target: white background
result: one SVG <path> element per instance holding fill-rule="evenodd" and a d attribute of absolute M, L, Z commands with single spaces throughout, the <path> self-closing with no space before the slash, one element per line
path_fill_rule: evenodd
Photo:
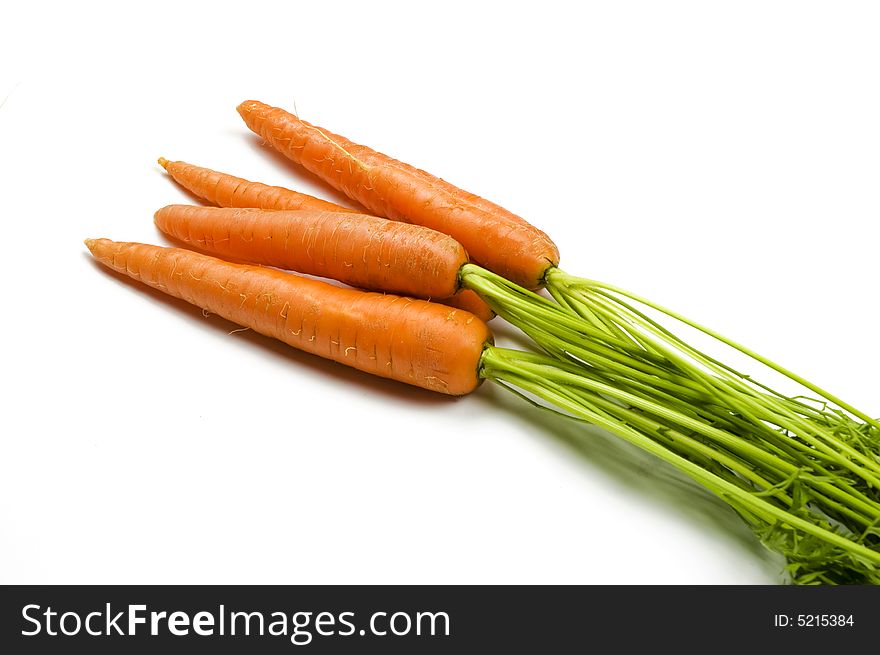
<path fill-rule="evenodd" d="M 726 508 L 686 488 L 664 468 L 587 429 L 545 416 L 487 384 L 467 399 L 453 400 L 381 380 L 291 350 L 184 305 L 125 282 L 92 264 L 81 241 L 87 236 L 164 243 L 150 217 L 163 204 L 189 200 L 154 163 L 161 155 L 336 199 L 335 194 L 264 148 L 239 119 L 234 107 L 247 98 L 298 110 L 304 118 L 433 172 L 516 211 L 547 231 L 560 246 L 565 270 L 630 288 L 707 323 L 788 365 L 872 413 L 880 415 L 877 246 L 880 233 L 880 14 L 875 3 L 752 2 L 482 3 L 152 3 L 4 3 L 0 20 L 0 183 L 2 187 L 2 410 L 0 424 L 0 582 L 201 583 L 771 583 L 780 581 L 781 561 L 767 556 Z M 512 333 L 497 321 L 499 342 Z"/>

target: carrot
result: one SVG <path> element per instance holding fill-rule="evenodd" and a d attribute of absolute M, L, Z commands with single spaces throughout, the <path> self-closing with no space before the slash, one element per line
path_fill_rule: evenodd
<path fill-rule="evenodd" d="M 155 223 L 160 230 L 178 240 L 220 257 L 277 267 L 338 280 L 357 287 L 425 298 L 448 298 L 458 291 L 458 271 L 468 260 L 464 248 L 449 236 L 421 227 L 361 214 L 320 211 L 271 211 L 256 209 L 224 208 L 172 205 L 155 212 Z"/>
<path fill-rule="evenodd" d="M 197 196 L 213 204 L 223 207 L 257 208 L 267 210 L 314 210 L 347 213 L 357 213 L 351 209 L 282 187 L 273 187 L 180 161 L 172 162 L 164 158 L 159 158 L 159 163 L 176 182 Z M 432 295 L 412 284 L 397 289 L 349 282 L 355 286 L 428 298 L 441 303 L 469 311 L 485 321 L 491 321 L 495 316 L 494 310 L 473 291 L 462 289 L 447 297 Z M 341 281 L 347 281 L 342 277 L 331 276 Z M 181 239 L 190 243 L 194 243 L 189 239 Z M 283 268 L 299 269 L 282 265 Z M 248 257 L 242 257 L 244 261 L 249 261 Z"/>
<path fill-rule="evenodd" d="M 473 314 L 485 322 L 491 321 L 496 315 L 487 302 L 482 299 L 474 290 L 462 288 L 456 294 L 450 297 L 441 299 L 437 299 L 437 301 L 451 307 L 462 309 Z"/>
<path fill-rule="evenodd" d="M 520 217 L 480 197 L 462 190 L 432 175 L 308 123 L 285 111 L 256 101 L 247 101 L 238 106 L 238 111 L 249 127 L 276 149 L 374 213 L 395 220 L 418 224 L 451 235 L 462 244 L 475 262 L 529 289 L 540 287 L 548 270 L 558 264 L 559 252 L 549 237 Z"/>
<path fill-rule="evenodd" d="M 328 201 L 282 187 L 266 185 L 194 165 L 181 161 L 170 161 L 162 157 L 157 161 L 176 182 L 198 197 L 212 204 L 224 207 L 233 207 L 290 210 L 317 210 L 343 212 L 354 212 L 352 210 Z"/>
<path fill-rule="evenodd" d="M 478 369 L 483 348 L 493 340 L 486 324 L 470 313 L 419 300 L 336 287 L 326 283 L 262 267 L 232 263 L 187 250 L 90 238 L 85 242 L 94 257 L 104 265 L 201 308 L 307 352 L 380 376 L 450 395 L 471 393 L 479 384 Z"/>

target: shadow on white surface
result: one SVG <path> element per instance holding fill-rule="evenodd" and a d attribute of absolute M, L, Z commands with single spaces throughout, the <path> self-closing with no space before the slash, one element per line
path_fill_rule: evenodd
<path fill-rule="evenodd" d="M 700 529 L 713 531 L 758 561 L 768 577 L 768 583 L 774 579 L 783 580 L 784 559 L 763 546 L 747 526 L 728 505 L 671 466 L 608 432 L 588 424 L 540 409 L 509 393 L 484 385 L 480 399 L 495 410 L 500 410 L 530 425 L 541 435 L 562 444 L 568 451 L 582 459 L 590 468 L 599 472 L 626 490 L 666 509 L 670 508 Z M 655 537 L 644 533 L 647 548 Z M 584 506 L 585 519 L 589 517 L 590 507 Z M 607 538 L 615 539 L 611 533 Z"/>

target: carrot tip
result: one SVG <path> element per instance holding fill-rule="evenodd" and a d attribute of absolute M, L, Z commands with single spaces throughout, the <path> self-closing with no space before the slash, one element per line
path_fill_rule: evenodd
<path fill-rule="evenodd" d="M 167 169 L 168 164 L 171 163 L 166 158 L 162 157 L 161 156 L 158 160 L 159 165 L 163 167 L 163 169 Z"/>

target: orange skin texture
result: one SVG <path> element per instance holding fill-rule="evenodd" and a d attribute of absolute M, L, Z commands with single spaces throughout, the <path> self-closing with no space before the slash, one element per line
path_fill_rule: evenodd
<path fill-rule="evenodd" d="M 478 372 L 483 348 L 493 340 L 486 324 L 468 312 L 420 300 L 337 287 L 330 284 L 258 266 L 232 263 L 187 250 L 96 238 L 85 242 L 94 257 L 109 268 L 245 327 L 280 340 L 296 348 L 377 375 L 449 395 L 462 395 L 473 391 L 480 383 Z"/>
<path fill-rule="evenodd" d="M 219 257 L 281 268 L 337 280 L 356 287 L 424 298 L 448 298 L 458 290 L 458 271 L 468 261 L 464 248 L 451 237 L 420 226 L 392 221 L 368 215 L 310 210 L 290 211 L 170 205 L 156 212 L 154 219 L 159 230 L 178 240 Z"/>
<path fill-rule="evenodd" d="M 312 210 L 351 213 L 355 211 L 345 207 L 285 188 L 266 185 L 180 161 L 173 162 L 161 157 L 158 161 L 175 181 L 195 195 L 212 204 L 224 207 L 257 208 L 267 210 Z M 348 282 L 354 286 L 400 293 L 422 298 L 429 298 L 447 305 L 467 310 L 485 321 L 491 321 L 495 316 L 494 311 L 473 290 L 463 289 L 447 297 L 429 294 L 412 284 L 396 289 L 373 285 Z M 271 264 L 279 267 L 304 272 L 309 271 L 280 264 Z M 192 242 L 204 249 L 221 254 L 220 250 Z M 328 276 L 341 281 L 348 281 L 342 277 Z M 189 242 L 176 233 L 175 238 Z M 252 261 L 247 257 L 239 257 L 244 261 Z M 253 260 L 253 264 L 269 262 Z M 227 252 L 225 256 L 233 256 Z"/>
<path fill-rule="evenodd" d="M 225 207 L 232 207 L 289 210 L 317 210 L 343 212 L 353 212 L 354 210 L 305 194 L 281 187 L 267 185 L 179 161 L 169 161 L 160 157 L 159 162 L 176 182 L 197 196 L 214 205 Z"/>
<path fill-rule="evenodd" d="M 486 302 L 474 291 L 470 289 L 461 289 L 453 296 L 440 300 L 443 304 L 470 312 L 485 322 L 491 321 L 496 315 Z"/>
<path fill-rule="evenodd" d="M 257 101 L 247 101 L 238 106 L 238 111 L 250 129 L 267 141 L 272 147 L 379 216 L 425 226 L 452 236 L 462 244 L 475 262 L 529 289 L 539 288 L 548 269 L 559 262 L 559 251 L 548 236 L 518 216 L 489 201 L 460 189 L 430 174 L 308 123 L 285 111 Z"/>

